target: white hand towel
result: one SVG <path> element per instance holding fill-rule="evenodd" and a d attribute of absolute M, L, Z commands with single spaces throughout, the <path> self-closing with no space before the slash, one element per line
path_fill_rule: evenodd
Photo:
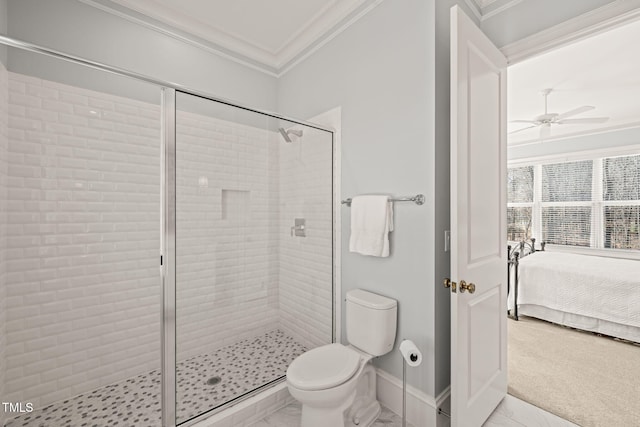
<path fill-rule="evenodd" d="M 390 252 L 389 249 L 389 232 L 393 230 L 393 205 L 388 196 L 382 195 L 367 195 L 353 197 L 351 204 L 351 232 L 349 248 L 351 252 L 356 252 L 365 255 L 381 257 L 388 257 Z"/>

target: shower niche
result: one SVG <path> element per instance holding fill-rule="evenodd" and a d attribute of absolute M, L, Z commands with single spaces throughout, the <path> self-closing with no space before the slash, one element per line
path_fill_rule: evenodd
<path fill-rule="evenodd" d="M 233 190 L 221 189 L 221 198 L 220 202 L 221 206 L 221 218 L 224 220 L 245 220 L 249 219 L 251 206 L 250 205 L 250 190 Z"/>

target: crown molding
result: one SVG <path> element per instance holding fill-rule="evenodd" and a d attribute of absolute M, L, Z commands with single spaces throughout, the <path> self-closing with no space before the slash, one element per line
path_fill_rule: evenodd
<path fill-rule="evenodd" d="M 111 0 L 77 0 L 80 2 L 138 25 L 145 27 L 162 34 L 216 55 L 272 76 L 277 77 L 277 70 L 273 67 L 240 55 L 234 51 L 208 41 L 191 34 L 169 26 L 140 13 L 113 3 Z"/>
<path fill-rule="evenodd" d="M 616 27 L 635 20 L 640 19 L 640 0 L 617 0 L 606 5 L 535 34 L 505 46 L 500 49 L 507 59 L 510 65 L 517 63 L 529 58 L 559 47 L 578 41 L 593 35 Z"/>
<path fill-rule="evenodd" d="M 501 13 L 522 2 L 524 0 L 465 0 L 465 2 L 475 16 L 481 21 L 483 21 Z"/>
<path fill-rule="evenodd" d="M 298 64 L 328 43 L 380 4 L 385 0 L 371 0 L 366 3 L 366 7 L 357 9 L 353 14 L 345 19 L 330 31 L 323 37 L 318 39 L 314 44 L 308 46 L 289 61 L 283 64 L 279 71 L 277 77 L 281 77 L 296 66 Z"/>
<path fill-rule="evenodd" d="M 368 7 L 372 0 L 351 0 L 347 1 L 338 1 L 322 9 L 317 13 L 295 33 L 291 35 L 287 41 L 275 52 L 276 64 L 276 68 L 281 69 L 297 57 L 302 55 L 319 41 L 328 38 L 332 38 L 336 28 L 346 18 L 359 11 L 366 10 L 367 12 L 372 8 Z M 376 5 L 382 1 L 376 1 Z M 360 14 L 358 18 L 364 15 Z"/>
<path fill-rule="evenodd" d="M 177 10 L 169 8 L 151 0 L 109 0 L 112 2 L 129 9 L 178 29 L 189 33 L 215 44 L 269 66 L 274 66 L 273 62 L 273 52 L 258 43 L 248 41 L 239 35 L 227 32 L 213 26 L 205 24 L 199 20 L 191 17 Z"/>
<path fill-rule="evenodd" d="M 299 62 L 299 58 L 307 56 L 326 40 L 335 37 L 335 33 L 345 30 L 344 21 L 355 15 L 359 18 L 384 0 L 344 0 L 329 2 L 305 23 L 280 46 L 276 49 L 271 49 L 255 41 L 250 41 L 238 34 L 234 34 L 203 23 L 177 11 L 149 0 L 78 0 L 81 2 L 104 11 L 219 55 L 273 76 L 279 76 L 284 68 L 289 69 L 291 64 Z M 352 24 L 358 19 L 348 19 L 348 25 Z"/>
<path fill-rule="evenodd" d="M 474 1 L 478 6 L 481 9 L 486 7 L 497 1 L 498 0 L 474 0 Z"/>
<path fill-rule="evenodd" d="M 465 2 L 471 11 L 477 19 L 481 21 L 483 16 L 481 8 L 478 2 L 478 0 L 465 0 Z"/>
<path fill-rule="evenodd" d="M 483 21 L 488 19 L 501 13 L 515 6 L 525 0 L 510 0 L 505 3 L 499 4 L 494 9 L 488 10 L 485 8 L 482 9 L 483 12 L 481 20 Z M 488 4 L 494 4 L 492 2 Z"/>

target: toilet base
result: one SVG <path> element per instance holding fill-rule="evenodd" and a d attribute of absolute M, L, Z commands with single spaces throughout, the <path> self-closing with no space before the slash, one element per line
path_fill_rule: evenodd
<path fill-rule="evenodd" d="M 381 406 L 377 400 L 366 402 L 362 401 L 362 405 L 356 400 L 350 410 L 345 420 L 345 427 L 367 427 L 374 423 L 381 413 Z"/>
<path fill-rule="evenodd" d="M 339 410 L 324 408 L 316 408 L 304 405 L 302 409 L 302 413 L 301 426 L 306 427 L 368 427 L 374 423 L 381 413 L 381 406 L 377 400 L 371 401 L 364 398 L 357 398 L 351 406 L 347 403 L 353 398 L 349 398 Z"/>
<path fill-rule="evenodd" d="M 376 371 L 371 364 L 366 362 L 362 370 L 352 381 L 356 381 L 355 386 L 346 383 L 332 390 L 310 391 L 301 391 L 291 387 L 289 389 L 291 395 L 302 403 L 302 427 L 369 427 L 378 417 L 381 411 L 380 405 L 376 398 Z M 346 392 L 342 395 L 341 391 Z"/>
<path fill-rule="evenodd" d="M 319 408 L 303 405 L 302 410 L 301 426 L 306 427 L 325 427 L 329 426 L 342 427 L 351 426 L 354 424 L 345 424 L 345 414 L 349 409 L 349 403 L 354 400 L 352 395 L 340 408 Z"/>

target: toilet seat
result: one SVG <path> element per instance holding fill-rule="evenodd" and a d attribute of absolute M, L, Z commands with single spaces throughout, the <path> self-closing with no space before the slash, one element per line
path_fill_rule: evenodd
<path fill-rule="evenodd" d="M 287 381 L 293 386 L 301 390 L 323 390 L 332 388 L 344 383 L 352 377 L 359 369 L 361 360 L 361 356 L 357 351 L 336 343 L 315 348 L 301 355 L 292 362 L 287 370 Z"/>

